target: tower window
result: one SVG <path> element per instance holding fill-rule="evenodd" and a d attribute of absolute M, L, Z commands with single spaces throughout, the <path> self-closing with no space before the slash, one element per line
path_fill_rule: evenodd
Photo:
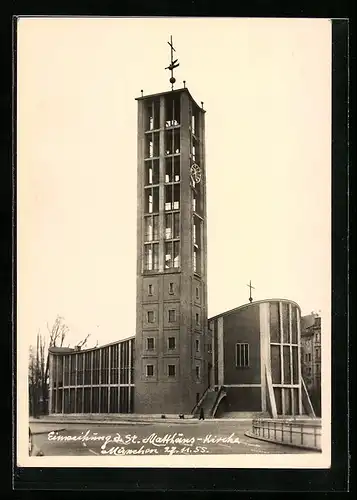
<path fill-rule="evenodd" d="M 201 209 L 202 211 L 201 202 L 201 183 L 197 183 L 199 184 L 192 185 L 192 206 L 193 212 L 195 212 L 201 215 Z"/>
<path fill-rule="evenodd" d="M 174 268 L 179 268 L 180 266 L 180 254 L 179 243 L 178 241 L 174 241 L 173 245 L 174 253 L 173 260 Z"/>
<path fill-rule="evenodd" d="M 174 283 L 170 282 L 169 285 L 169 294 L 174 294 Z"/>
<path fill-rule="evenodd" d="M 168 155 L 175 154 L 179 154 L 180 152 L 180 130 L 178 129 L 171 129 L 173 130 L 169 130 L 165 131 L 165 154 Z"/>
<path fill-rule="evenodd" d="M 154 366 L 152 365 L 146 365 L 146 376 L 148 377 L 152 377 L 154 374 Z"/>
<path fill-rule="evenodd" d="M 172 225 L 173 219 L 173 214 L 171 213 L 165 215 L 165 238 L 168 239 L 172 239 L 173 233 L 173 229 Z"/>
<path fill-rule="evenodd" d="M 195 193 L 193 191 L 192 198 L 192 209 L 195 213 L 196 212 L 196 208 L 197 204 L 196 197 Z"/>
<path fill-rule="evenodd" d="M 175 182 L 179 182 L 180 180 L 180 157 L 178 156 L 174 156 L 173 159 L 173 181 Z"/>
<path fill-rule="evenodd" d="M 147 337 L 147 350 L 153 350 L 154 348 L 154 339 L 153 337 L 149 337 L 148 339 Z"/>
<path fill-rule="evenodd" d="M 198 137 L 199 131 L 199 118 L 198 111 L 196 106 L 195 105 L 193 111 L 192 109 L 191 122 L 191 132 L 197 137 Z"/>
<path fill-rule="evenodd" d="M 239 367 L 249 367 L 249 344 L 247 343 L 237 343 L 236 346 L 236 366 Z"/>
<path fill-rule="evenodd" d="M 153 216 L 146 216 L 144 220 L 144 236 L 145 242 L 148 242 L 159 239 L 159 218 L 158 214 Z"/>
<path fill-rule="evenodd" d="M 169 337 L 168 340 L 168 349 L 170 350 L 174 350 L 176 347 L 176 338 L 174 337 Z"/>
<path fill-rule="evenodd" d="M 178 156 L 171 157 L 171 156 L 165 159 L 165 183 L 179 182 L 180 180 L 180 157 Z"/>
<path fill-rule="evenodd" d="M 168 243 L 165 243 L 165 268 L 168 269 L 172 267 L 172 242 Z"/>
<path fill-rule="evenodd" d="M 196 326 L 199 326 L 200 324 L 200 320 L 199 313 L 196 313 L 195 318 L 196 322 Z"/>
<path fill-rule="evenodd" d="M 177 366 L 169 364 L 171 365 L 168 365 L 168 376 L 173 377 L 175 377 L 176 373 L 176 367 Z"/>
<path fill-rule="evenodd" d="M 151 188 L 146 188 L 144 192 L 144 197 L 145 195 L 144 202 L 144 209 L 145 213 L 149 213 L 158 212 L 159 210 L 159 187 L 155 187 Z"/>
<path fill-rule="evenodd" d="M 199 163 L 199 149 L 197 140 L 193 137 L 192 136 L 191 143 L 191 158 L 193 162 L 195 162 Z"/>
<path fill-rule="evenodd" d="M 146 143 L 145 144 L 145 158 L 149 158 L 158 157 L 159 155 L 159 132 L 153 132 L 155 133 L 146 134 L 145 139 Z"/>
<path fill-rule="evenodd" d="M 154 100 L 156 101 L 151 102 L 147 105 L 146 114 L 146 122 L 145 126 L 146 130 L 151 130 L 158 129 L 160 126 L 160 104 L 159 100 Z"/>
<path fill-rule="evenodd" d="M 169 322 L 175 322 L 176 320 L 176 310 L 173 309 L 168 311 L 169 317 Z"/>
<path fill-rule="evenodd" d="M 176 126 L 180 125 L 180 97 L 176 97 L 174 98 L 170 97 L 166 97 L 165 101 L 166 119 L 165 126 L 168 127 Z"/>
<path fill-rule="evenodd" d="M 144 247 L 144 269 L 147 270 L 157 270 L 159 267 L 159 245 L 158 243 L 154 243 L 152 244 L 145 244 Z"/>
<path fill-rule="evenodd" d="M 196 352 L 199 352 L 200 350 L 200 341 L 197 339 L 196 338 L 195 344 L 196 348 Z"/>
<path fill-rule="evenodd" d="M 150 323 L 154 323 L 154 311 L 147 311 L 147 322 Z"/>
<path fill-rule="evenodd" d="M 199 380 L 200 378 L 200 366 L 198 365 L 196 365 L 195 370 L 196 379 Z"/>
<path fill-rule="evenodd" d="M 151 160 L 145 161 L 145 185 L 156 184 L 160 183 L 159 182 L 159 161 L 160 160 L 156 159 L 155 160 Z"/>
<path fill-rule="evenodd" d="M 148 295 L 151 296 L 153 295 L 153 286 L 154 285 L 150 284 L 148 286 Z"/>
<path fill-rule="evenodd" d="M 196 287 L 196 298 L 198 301 L 199 297 L 199 289 L 200 288 Z"/>
<path fill-rule="evenodd" d="M 165 187 L 165 209 L 166 211 L 171 210 L 178 210 L 180 207 L 180 185 L 178 184 L 170 184 Z"/>
<path fill-rule="evenodd" d="M 165 245 L 165 269 L 175 268 L 179 268 L 180 266 L 179 241 L 174 241 L 176 242 L 166 242 Z"/>
<path fill-rule="evenodd" d="M 150 104 L 147 108 L 147 117 L 146 130 L 153 130 L 154 128 L 154 121 L 153 110 L 153 106 L 151 105 Z"/>

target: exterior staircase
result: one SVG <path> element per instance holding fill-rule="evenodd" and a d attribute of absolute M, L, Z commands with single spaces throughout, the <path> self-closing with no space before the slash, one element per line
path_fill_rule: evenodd
<path fill-rule="evenodd" d="M 206 390 L 204 394 L 201 399 L 194 408 L 192 413 L 194 417 L 199 417 L 201 409 L 203 409 L 205 418 L 214 418 L 216 412 L 219 404 L 222 399 L 227 395 L 222 385 L 218 391 L 210 388 Z"/>

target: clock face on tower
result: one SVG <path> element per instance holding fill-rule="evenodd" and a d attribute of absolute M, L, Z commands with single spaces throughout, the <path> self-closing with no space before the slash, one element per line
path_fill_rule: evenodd
<path fill-rule="evenodd" d="M 195 184 L 199 183 L 201 180 L 201 176 L 202 176 L 200 167 L 195 163 L 191 166 L 190 172 L 191 176 L 191 178 Z"/>

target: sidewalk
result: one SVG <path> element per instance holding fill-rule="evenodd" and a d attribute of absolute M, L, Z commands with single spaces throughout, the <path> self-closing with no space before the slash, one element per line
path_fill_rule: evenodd
<path fill-rule="evenodd" d="M 29 426 L 33 435 L 43 434 L 47 434 L 52 431 L 61 431 L 66 430 L 66 427 L 62 425 L 56 425 L 56 423 L 51 423 L 41 422 L 37 420 L 39 419 L 33 419 L 36 421 L 32 422 L 30 418 L 29 425 Z"/>
<path fill-rule="evenodd" d="M 74 424 L 117 425 L 139 425 L 162 424 L 172 424 L 181 425 L 191 424 L 214 423 L 227 422 L 231 423 L 236 422 L 251 422 L 252 418 L 239 418 L 235 419 L 231 418 L 207 418 L 202 421 L 196 418 L 190 418 L 190 417 L 182 419 L 177 418 L 167 418 L 163 419 L 156 417 L 146 415 L 144 416 L 135 416 L 131 415 L 130 419 L 126 416 L 122 418 L 101 418 L 97 416 L 93 417 L 84 416 L 82 417 L 49 416 L 36 419 L 30 418 L 30 424 L 37 425 L 43 425 L 55 427 L 59 425 Z M 50 430 L 59 430 L 50 428 Z"/>

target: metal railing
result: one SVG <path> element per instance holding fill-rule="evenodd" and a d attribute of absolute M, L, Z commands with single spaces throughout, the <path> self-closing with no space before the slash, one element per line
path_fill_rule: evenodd
<path fill-rule="evenodd" d="M 203 393 L 201 397 L 196 403 L 192 409 L 191 412 L 191 413 L 193 416 L 204 399 L 207 393 L 211 387 L 209 384 Z"/>
<path fill-rule="evenodd" d="M 313 421 L 293 422 L 287 421 L 254 419 L 252 423 L 252 431 L 255 436 L 265 439 L 292 445 L 299 446 L 321 450 L 321 426 L 320 422 Z"/>
<path fill-rule="evenodd" d="M 213 418 L 217 410 L 221 400 L 222 400 L 225 395 L 226 397 L 226 390 L 225 386 L 222 385 L 217 393 L 217 395 L 213 406 L 210 413 Z M 220 397 L 222 394 L 222 398 Z"/>

